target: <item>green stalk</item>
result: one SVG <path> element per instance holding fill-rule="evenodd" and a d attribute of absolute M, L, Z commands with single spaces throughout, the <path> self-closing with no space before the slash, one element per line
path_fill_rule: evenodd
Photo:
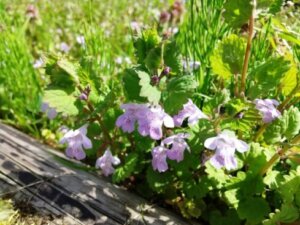
<path fill-rule="evenodd" d="M 298 92 L 300 91 L 300 85 L 298 84 L 288 96 L 278 107 L 278 110 L 282 112 L 284 109 L 297 93 Z"/>
<path fill-rule="evenodd" d="M 253 7 L 251 16 L 249 20 L 249 24 L 248 37 L 246 50 L 245 54 L 243 67 L 242 70 L 241 82 L 240 97 L 244 97 L 245 95 L 245 89 L 246 83 L 247 73 L 249 62 L 251 50 L 252 43 L 254 32 L 254 24 L 255 20 L 254 15 L 255 17 L 256 0 L 253 0 Z"/>
<path fill-rule="evenodd" d="M 272 157 L 266 164 L 263 168 L 260 173 L 262 176 L 267 173 L 267 172 L 276 161 L 287 152 L 290 148 L 291 145 L 293 145 L 294 145 L 300 142 L 300 135 L 295 136 L 297 137 L 292 138 L 294 139 L 289 143 L 292 144 L 290 145 L 286 145 L 280 150 L 272 156 Z"/>

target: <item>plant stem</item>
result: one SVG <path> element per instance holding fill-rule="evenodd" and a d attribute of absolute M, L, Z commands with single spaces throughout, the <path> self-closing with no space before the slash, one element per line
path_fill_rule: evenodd
<path fill-rule="evenodd" d="M 238 97 L 239 93 L 239 85 L 238 78 L 238 74 L 234 74 L 234 96 L 237 97 Z"/>
<path fill-rule="evenodd" d="M 253 141 L 257 141 L 260 136 L 262 135 L 266 128 L 267 128 L 268 124 L 263 124 L 257 132 L 253 139 Z"/>
<path fill-rule="evenodd" d="M 295 94 L 299 91 L 300 87 L 300 85 L 297 85 L 293 90 L 283 102 L 278 106 L 278 110 L 282 112 L 287 105 L 293 98 Z"/>
<path fill-rule="evenodd" d="M 272 157 L 266 164 L 261 171 L 260 174 L 263 176 L 276 161 L 282 156 L 290 149 L 290 145 L 285 145 L 285 146 L 273 155 Z M 292 139 L 294 140 L 291 140 L 290 144 L 293 145 L 298 143 L 299 141 L 300 143 L 300 135 L 297 135 L 297 136 Z"/>
<path fill-rule="evenodd" d="M 253 0 L 253 7 L 251 15 L 249 20 L 249 24 L 248 37 L 246 51 L 245 53 L 244 62 L 242 70 L 241 82 L 240 97 L 244 97 L 245 95 L 245 90 L 247 73 L 249 62 L 251 50 L 252 41 L 254 32 L 254 20 L 256 4 L 256 0 Z"/>
<path fill-rule="evenodd" d="M 112 138 L 111 138 L 109 133 L 106 128 L 102 120 L 102 117 L 97 114 L 96 113 L 96 118 L 100 125 L 101 129 L 102 130 L 104 135 L 107 139 L 111 147 L 112 145 L 113 147 L 113 143 L 114 143 Z M 94 107 L 89 100 L 88 98 L 86 101 L 88 108 L 88 109 L 91 113 L 95 111 Z M 77 87 L 80 92 L 84 91 L 83 90 L 83 89 L 79 84 Z"/>

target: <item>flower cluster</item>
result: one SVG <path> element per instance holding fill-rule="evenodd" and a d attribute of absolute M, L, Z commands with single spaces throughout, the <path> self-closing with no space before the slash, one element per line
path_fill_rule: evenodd
<path fill-rule="evenodd" d="M 86 155 L 83 149 L 88 149 L 92 148 L 92 144 L 90 139 L 86 136 L 87 132 L 87 125 L 85 125 L 75 130 L 70 130 L 66 131 L 63 137 L 60 141 L 61 144 L 67 144 L 68 146 L 66 150 L 66 155 L 70 158 L 74 158 L 78 160 L 83 160 L 86 156 Z"/>
<path fill-rule="evenodd" d="M 136 122 L 138 123 L 138 129 L 139 133 L 143 136 L 150 136 L 152 139 L 157 140 L 161 139 L 163 134 L 162 131 L 162 126 L 170 128 L 174 127 L 174 123 L 172 117 L 167 114 L 160 106 L 150 106 L 143 104 L 124 104 L 120 107 L 125 110 L 125 113 L 123 114 L 117 119 L 116 124 L 117 126 L 122 128 L 124 132 L 130 133 L 134 131 Z"/>
<path fill-rule="evenodd" d="M 161 145 L 157 146 L 156 147 L 152 149 L 152 166 L 154 170 L 158 170 L 160 172 L 164 172 L 168 169 L 167 158 L 171 160 L 175 160 L 178 162 L 182 161 L 184 157 L 184 152 L 186 149 L 189 150 L 189 147 L 185 140 L 189 137 L 189 135 L 184 133 L 181 133 L 168 137 L 163 140 L 162 139 Z"/>
<path fill-rule="evenodd" d="M 228 170 L 234 169 L 237 168 L 237 161 L 235 157 L 234 156 L 235 150 L 236 150 L 241 153 L 242 153 L 249 150 L 249 147 L 247 143 L 236 138 L 234 132 L 227 130 L 225 130 L 219 134 L 215 137 L 209 138 L 204 142 L 204 146 L 208 149 L 213 150 L 217 151 L 216 152 L 210 159 L 211 164 L 216 168 L 220 169 L 218 168 L 224 167 Z"/>
<path fill-rule="evenodd" d="M 279 104 L 280 103 L 276 100 L 272 99 L 255 99 L 254 103 L 255 103 L 257 109 L 259 110 L 263 117 L 263 122 L 268 123 L 272 122 L 272 121 L 281 116 L 281 113 L 276 108 Z"/>

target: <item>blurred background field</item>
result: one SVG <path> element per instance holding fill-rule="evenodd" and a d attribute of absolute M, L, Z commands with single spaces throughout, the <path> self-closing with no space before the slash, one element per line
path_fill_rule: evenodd
<path fill-rule="evenodd" d="M 48 81 L 43 68 L 42 57 L 46 54 L 53 53 L 66 55 L 85 64 L 85 68 L 100 78 L 113 76 L 133 60 L 133 48 L 131 40 L 132 27 L 155 24 L 155 19 L 159 18 L 160 9 L 168 5 L 168 1 L 133 1 L 117 0 L 113 1 L 91 0 L 62 1 L 58 0 L 49 1 L 2 0 L 0 4 L 0 96 L 0 118 L 13 125 L 37 137 L 49 134 L 48 129 L 55 127 L 55 121 L 49 122 L 39 113 L 43 88 Z M 83 36 L 85 45 L 79 41 Z"/>

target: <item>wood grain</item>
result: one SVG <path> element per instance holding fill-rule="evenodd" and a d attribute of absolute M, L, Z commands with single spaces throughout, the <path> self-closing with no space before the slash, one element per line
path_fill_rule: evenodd
<path fill-rule="evenodd" d="M 157 206 L 150 205 L 142 198 L 133 194 L 118 186 L 111 184 L 109 179 L 103 177 L 99 174 L 87 172 L 77 169 L 66 167 L 61 160 L 68 160 L 63 154 L 37 142 L 37 141 L 22 133 L 6 125 L 0 123 L 0 196 L 6 193 L 16 193 L 13 198 L 17 199 L 26 198 L 32 205 L 37 210 L 44 215 L 50 215 L 55 218 L 52 224 L 106 224 L 110 225 L 129 224 L 181 225 L 196 224 L 196 222 L 186 221 L 173 213 Z"/>

